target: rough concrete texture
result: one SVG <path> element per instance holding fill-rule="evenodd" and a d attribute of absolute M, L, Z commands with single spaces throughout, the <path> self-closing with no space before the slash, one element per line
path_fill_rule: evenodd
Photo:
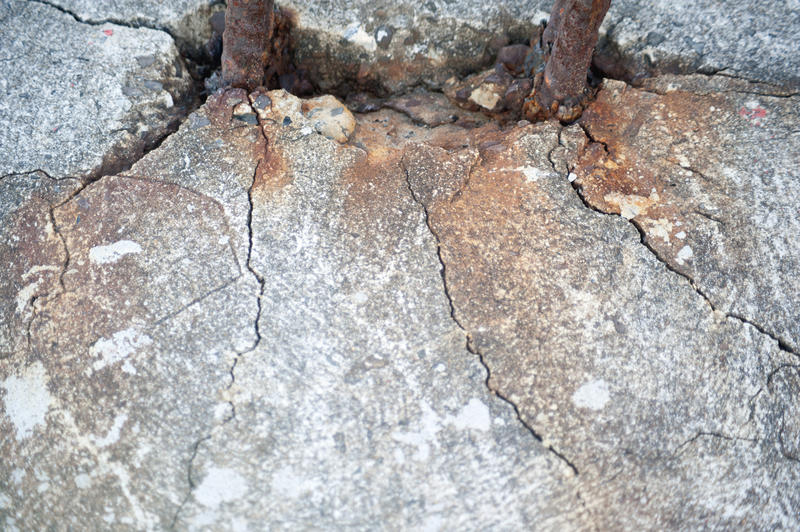
<path fill-rule="evenodd" d="M 212 426 L 231 415 L 230 407 L 213 393 L 230 383 L 229 369 L 237 355 L 254 343 L 254 280 L 243 272 L 231 248 L 229 230 L 221 208 L 213 200 L 176 186 L 146 179 L 107 176 L 52 210 L 52 225 L 34 227 L 46 236 L 55 233 L 63 245 L 48 257 L 35 255 L 41 250 L 34 240 L 21 248 L 34 264 L 26 273 L 55 268 L 60 283 L 37 299 L 27 345 L 2 361 L 3 416 L 2 429 L 3 529 L 45 529 L 53 527 L 154 529 L 168 527 L 184 496 L 189 461 L 196 442 L 207 436 Z M 19 259 L 3 256 L 3 263 Z"/>
<path fill-rule="evenodd" d="M 400 93 L 417 84 L 439 89 L 453 75 L 460 77 L 490 65 L 498 50 L 507 43 L 528 43 L 541 21 L 548 18 L 553 2 L 533 0 L 521 2 L 452 2 L 437 0 L 412 5 L 393 2 L 357 0 L 321 2 L 302 0 L 288 0 L 278 3 L 296 14 L 293 33 L 297 63 L 309 71 L 310 77 L 321 90 L 345 92 L 350 88 L 358 86 L 384 93 Z M 653 3 L 636 0 L 615 0 L 603 24 L 596 62 L 612 76 L 632 80 L 662 73 L 724 72 L 729 75 L 800 89 L 800 64 L 795 36 L 800 33 L 800 7 L 795 0 L 775 2 L 742 1 L 721 3 L 708 0 Z"/>
<path fill-rule="evenodd" d="M 603 211 L 621 214 L 642 230 L 645 242 L 673 269 L 692 280 L 697 289 L 720 311 L 748 321 L 800 353 L 800 277 L 792 273 L 800 270 L 800 220 L 797 201 L 800 196 L 800 129 L 800 97 L 774 97 L 747 83 L 722 78 L 666 76 L 646 84 L 649 92 L 627 88 L 622 82 L 609 82 L 580 122 L 594 141 L 586 147 L 573 169 L 575 182 L 590 205 Z"/>
<path fill-rule="evenodd" d="M 615 76 L 631 80 L 662 73 L 684 74 L 697 72 L 722 74 L 789 87 L 800 91 L 800 57 L 797 53 L 797 36 L 800 32 L 800 4 L 795 0 L 783 0 L 768 2 L 753 0 L 726 2 L 710 0 L 680 0 L 669 2 L 651 2 L 643 0 L 614 0 L 603 25 L 598 51 L 603 65 Z"/>
<path fill-rule="evenodd" d="M 63 264 L 66 258 L 62 243 L 54 228 L 51 213 L 51 206 L 66 200 L 72 192 L 77 191 L 80 185 L 78 181 L 73 179 L 55 180 L 38 171 L 28 174 L 4 176 L 0 181 L 0 254 L 4 272 L 0 286 L 0 360 L 24 350 L 30 345 L 29 326 L 35 314 L 35 302 L 37 298 L 55 290 L 58 286 Z"/>
<path fill-rule="evenodd" d="M 4 174 L 41 170 L 53 177 L 93 177 L 119 169 L 168 132 L 170 126 L 185 113 L 186 101 L 190 94 L 191 80 L 169 35 L 148 29 L 133 29 L 112 24 L 90 25 L 77 22 L 70 16 L 51 7 L 34 2 L 11 0 L 0 5 L 0 39 L 4 43 L 0 51 L 3 73 L 0 77 L 0 123 L 0 171 Z"/>
<path fill-rule="evenodd" d="M 433 0 L 418 4 L 404 4 L 382 0 L 377 2 L 364 0 L 319 2 L 304 0 L 289 0 L 277 3 L 294 12 L 295 26 L 293 30 L 296 63 L 307 70 L 311 79 L 323 91 L 345 91 L 350 86 L 362 86 L 380 93 L 400 93 L 416 85 L 440 88 L 450 76 L 467 74 L 491 63 L 498 50 L 510 41 L 527 43 L 541 20 L 548 17 L 550 6 L 547 1 L 529 0 L 522 2 L 501 1 L 492 3 Z"/>
<path fill-rule="evenodd" d="M 413 191 L 427 210 L 430 226 L 440 243 L 447 287 L 456 319 L 469 335 L 471 350 L 480 354 L 490 371 L 489 387 L 516 405 L 524 422 L 578 471 L 581 494 L 594 523 L 601 529 L 701 528 L 712 515 L 714 527 L 789 528 L 796 526 L 800 499 L 793 487 L 800 479 L 797 457 L 784 447 L 797 445 L 797 413 L 791 391 L 798 387 L 797 357 L 779 349 L 777 342 L 748 325 L 714 311 L 684 278 L 670 271 L 640 243 L 638 233 L 624 220 L 588 210 L 570 187 L 565 164 L 581 146 L 560 147 L 558 127 L 546 123 L 505 132 L 478 131 L 469 147 L 455 151 L 424 145 L 408 150 L 403 160 Z M 772 378 L 779 373 L 785 380 L 776 388 Z"/>
<path fill-rule="evenodd" d="M 203 46 L 213 34 L 209 19 L 212 14 L 225 8 L 222 0 L 172 0 L 168 2 L 156 0 L 105 0 L 100 2 L 95 0 L 33 0 L 56 7 L 72 15 L 79 20 L 95 25 L 109 23 L 133 27 L 145 27 L 168 32 L 182 49 L 195 50 Z"/>
<path fill-rule="evenodd" d="M 382 94 L 338 94 L 301 100 L 284 92 L 218 91 L 151 152 L 141 151 L 178 112 L 166 106 L 166 90 L 189 85 L 170 38 L 163 32 L 84 22 L 37 2 L 6 2 L 0 9 L 4 31 L 0 198 L 0 530 L 240 530 L 272 528 L 483 530 L 792 530 L 800 528 L 800 352 L 797 223 L 798 95 L 793 95 L 791 61 L 736 67 L 742 47 L 706 57 L 731 57 L 730 73 L 767 83 L 704 75 L 639 79 L 640 90 L 607 80 L 578 124 L 512 122 L 502 107 L 459 101 L 419 88 L 387 100 L 386 93 L 414 86 L 438 69 L 446 74 L 429 82 L 468 95 L 488 83 L 499 98 L 509 91 L 486 74 L 448 80 L 442 76 L 493 62 L 491 51 L 544 15 L 549 6 L 459 5 L 433 1 L 419 7 L 334 3 L 298 6 L 298 36 L 322 44 L 312 62 L 321 86 L 343 88 L 359 76 Z M 775 43 L 791 38 L 793 18 L 776 23 Z M 150 13 L 152 4 L 120 3 L 95 6 L 106 13 L 128 6 Z M 700 31 L 660 20 L 666 31 Z M 81 80 L 56 77 L 64 65 Z M 738 13 L 748 4 L 708 9 Z M 442 36 L 457 29 L 464 39 L 444 41 Z M 757 57 L 779 57 L 765 47 Z"/>
<path fill-rule="evenodd" d="M 517 423 L 513 409 L 490 395 L 482 382 L 487 378 L 477 358 L 466 350 L 466 337 L 450 318 L 447 300 L 443 296 L 435 243 L 426 226 L 423 210 L 414 202 L 399 162 L 402 151 L 384 141 L 391 124 L 375 129 L 363 126 L 355 138 L 364 147 L 344 146 L 313 132 L 297 98 L 279 91 L 253 96 L 270 145 L 267 169 L 252 186 L 252 270 L 263 281 L 257 346 L 235 365 L 235 384 L 226 395 L 236 407 L 236 417 L 200 446 L 192 470 L 193 494 L 179 516 L 179 528 L 336 527 L 366 528 L 389 527 L 521 528 L 539 523 L 549 528 L 574 527 L 581 511 L 572 472 Z M 406 118 L 401 121 L 409 132 L 414 129 Z"/>

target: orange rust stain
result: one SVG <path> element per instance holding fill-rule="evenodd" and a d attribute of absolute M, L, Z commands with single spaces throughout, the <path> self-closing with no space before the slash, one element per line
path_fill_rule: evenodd
<path fill-rule="evenodd" d="M 575 182 L 585 199 L 593 206 L 605 212 L 619 214 L 630 220 L 643 230 L 649 243 L 664 257 L 672 258 L 685 243 L 675 235 L 691 231 L 693 223 L 686 213 L 691 212 L 694 198 L 680 196 L 674 187 L 687 179 L 688 168 L 713 164 L 714 148 L 719 144 L 713 125 L 723 118 L 720 110 L 725 109 L 725 102 L 719 97 L 697 95 L 677 90 L 662 95 L 617 86 L 601 91 L 579 121 L 595 142 L 588 143 L 579 156 L 574 172 Z"/>
<path fill-rule="evenodd" d="M 262 195 L 268 195 L 273 192 L 281 189 L 288 185 L 293 181 L 291 172 L 286 160 L 285 155 L 280 148 L 270 146 L 265 147 L 257 164 L 253 188 L 254 193 Z"/>

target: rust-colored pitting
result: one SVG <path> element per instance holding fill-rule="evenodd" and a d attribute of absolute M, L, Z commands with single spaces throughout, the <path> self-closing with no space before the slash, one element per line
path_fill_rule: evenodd
<path fill-rule="evenodd" d="M 214 126 L 221 129 L 229 129 L 233 116 L 234 108 L 239 104 L 243 103 L 248 104 L 248 94 L 246 90 L 238 88 L 232 88 L 209 96 L 205 106 L 207 116 Z"/>

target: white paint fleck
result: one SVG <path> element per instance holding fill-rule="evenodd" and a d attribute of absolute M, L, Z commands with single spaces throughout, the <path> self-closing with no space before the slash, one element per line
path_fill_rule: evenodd
<path fill-rule="evenodd" d="M 471 398 L 467 405 L 463 407 L 459 413 L 451 422 L 458 430 L 469 429 L 474 429 L 484 431 L 488 431 L 491 426 L 490 412 L 486 404 L 475 398 Z"/>
<path fill-rule="evenodd" d="M 92 369 L 96 371 L 122 360 L 132 354 L 140 348 L 152 344 L 152 338 L 132 327 L 114 333 L 111 338 L 101 338 L 94 343 L 90 348 L 90 355 L 98 359 L 93 364 Z M 91 370 L 87 369 L 87 374 L 91 374 Z M 132 366 L 128 370 L 133 369 L 133 373 L 136 373 Z"/>
<path fill-rule="evenodd" d="M 385 38 L 389 36 L 389 32 L 381 26 L 376 33 L 376 41 L 380 42 L 381 41 Z"/>
<path fill-rule="evenodd" d="M 17 314 L 23 314 L 23 312 L 36 291 L 42 279 L 40 279 L 23 287 L 18 293 L 16 298 Z"/>
<path fill-rule="evenodd" d="M 128 374 L 134 375 L 138 374 L 136 369 L 132 364 L 130 360 L 125 360 L 122 365 L 121 368 L 122 371 Z"/>
<path fill-rule="evenodd" d="M 677 233 L 676 232 L 675 237 L 681 240 L 685 239 L 687 235 L 686 234 L 684 231 L 681 231 Z"/>
<path fill-rule="evenodd" d="M 573 173 L 575 172 L 570 172 L 568 175 L 568 179 L 570 183 L 574 182 L 577 178 L 577 174 Z"/>
<path fill-rule="evenodd" d="M 105 447 L 114 443 L 119 439 L 121 429 L 128 418 L 127 413 L 121 413 L 116 416 L 106 436 L 101 438 L 93 436 L 90 439 L 99 447 Z"/>
<path fill-rule="evenodd" d="M 88 489 L 91 485 L 91 477 L 84 473 L 76 475 L 74 481 L 76 486 L 80 489 Z"/>
<path fill-rule="evenodd" d="M 223 468 L 211 467 L 202 481 L 197 487 L 194 493 L 194 497 L 198 502 L 207 507 L 218 507 L 221 503 L 232 501 L 245 495 L 248 490 L 246 481 L 240 474 L 233 470 L 228 468 Z"/>
<path fill-rule="evenodd" d="M 663 217 L 656 220 L 648 219 L 644 221 L 652 238 L 661 238 L 666 243 L 670 243 L 670 236 L 673 229 L 673 224 Z"/>
<path fill-rule="evenodd" d="M 521 172 L 525 175 L 527 183 L 534 182 L 543 177 L 547 177 L 551 174 L 547 171 L 543 171 L 535 167 L 526 165 L 516 168 L 516 170 Z"/>
<path fill-rule="evenodd" d="M 472 101 L 476 104 L 488 110 L 492 110 L 500 99 L 501 97 L 498 93 L 482 85 L 472 91 L 468 99 Z"/>
<path fill-rule="evenodd" d="M 619 209 L 620 215 L 624 218 L 629 220 L 634 218 L 645 211 L 653 204 L 653 199 L 638 195 L 626 195 L 615 192 L 604 195 L 604 200 L 612 205 L 616 205 Z"/>
<path fill-rule="evenodd" d="M 374 37 L 365 31 L 357 22 L 348 26 L 345 30 L 343 35 L 346 40 L 362 47 L 368 51 L 374 52 L 377 48 L 377 42 Z"/>
<path fill-rule="evenodd" d="M 687 169 L 691 167 L 691 164 L 687 157 L 682 153 L 678 152 L 676 155 L 676 158 L 680 166 Z"/>
<path fill-rule="evenodd" d="M 61 267 L 56 265 L 35 265 L 22 275 L 22 278 L 26 280 L 31 276 L 39 273 L 45 271 L 52 271 L 57 272 L 61 270 Z"/>
<path fill-rule="evenodd" d="M 690 260 L 693 256 L 693 251 L 690 246 L 686 245 L 680 249 L 676 256 L 676 262 L 681 265 L 685 264 L 685 261 Z"/>
<path fill-rule="evenodd" d="M 136 242 L 129 240 L 121 240 L 112 244 L 106 245 L 95 246 L 90 249 L 89 254 L 90 263 L 99 264 L 104 264 L 116 262 L 126 254 L 137 253 L 143 252 L 141 246 Z"/>
<path fill-rule="evenodd" d="M 441 430 L 439 417 L 425 401 L 420 401 L 420 407 L 422 414 L 419 424 L 421 425 L 420 430 L 416 432 L 396 432 L 392 433 L 392 438 L 396 441 L 414 446 L 418 449 L 412 458 L 418 461 L 425 461 L 430 457 L 431 443 L 436 443 L 436 435 Z"/>
<path fill-rule="evenodd" d="M 15 468 L 12 472 L 11 474 L 11 478 L 15 485 L 19 485 L 22 481 L 22 480 L 25 476 L 25 472 L 23 469 L 19 468 Z"/>
<path fill-rule="evenodd" d="M 26 369 L 23 374 L 19 377 L 13 375 L 6 378 L 3 382 L 1 387 L 5 390 L 4 405 L 4 412 L 16 429 L 16 439 L 19 441 L 32 435 L 34 428 L 39 425 L 45 424 L 45 420 L 52 398 L 47 388 L 48 378 L 44 367 L 41 363 L 36 362 Z"/>
<path fill-rule="evenodd" d="M 421 529 L 424 532 L 437 532 L 442 529 L 445 524 L 445 520 L 439 515 L 430 515 L 425 518 Z"/>
<path fill-rule="evenodd" d="M 394 453 L 394 458 L 397 463 L 401 465 L 405 463 L 405 456 L 401 448 L 395 448 Z"/>
<path fill-rule="evenodd" d="M 598 411 L 605 407 L 610 399 L 610 395 L 607 383 L 601 379 L 597 379 L 586 383 L 579 387 L 574 393 L 572 397 L 573 404 L 579 408 L 586 408 Z"/>
<path fill-rule="evenodd" d="M 317 484 L 313 481 L 309 480 L 298 474 L 289 467 L 285 467 L 276 471 L 273 475 L 271 481 L 271 487 L 273 494 L 279 494 L 291 498 L 297 498 L 315 489 Z"/>

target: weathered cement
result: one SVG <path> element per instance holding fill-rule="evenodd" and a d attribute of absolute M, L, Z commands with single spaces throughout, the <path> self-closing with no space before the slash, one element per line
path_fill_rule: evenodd
<path fill-rule="evenodd" d="M 580 123 L 596 142 L 586 148 L 574 168 L 575 183 L 591 206 L 609 212 L 619 213 L 643 230 L 645 241 L 669 266 L 691 279 L 699 291 L 720 311 L 742 318 L 771 334 L 796 353 L 800 353 L 800 322 L 796 319 L 800 301 L 800 278 L 790 272 L 800 271 L 800 222 L 797 207 L 800 202 L 800 135 L 796 125 L 800 122 L 800 97 L 774 97 L 759 93 L 761 87 L 720 77 L 695 76 L 691 77 L 664 77 L 646 84 L 648 89 L 664 95 L 627 88 L 621 82 L 607 82 L 596 103 L 585 114 Z"/>
<path fill-rule="evenodd" d="M 171 38 L 166 33 L 147 29 L 136 29 L 110 24 L 95 26 L 78 23 L 71 17 L 51 7 L 37 3 L 10 0 L 0 5 L 0 40 L 4 43 L 0 51 L 3 73 L 0 79 L 0 124 L 0 171 L 4 173 L 23 173 L 39 169 L 54 177 L 94 177 L 119 170 L 160 139 L 185 112 L 186 101 L 191 91 L 191 81 Z"/>

